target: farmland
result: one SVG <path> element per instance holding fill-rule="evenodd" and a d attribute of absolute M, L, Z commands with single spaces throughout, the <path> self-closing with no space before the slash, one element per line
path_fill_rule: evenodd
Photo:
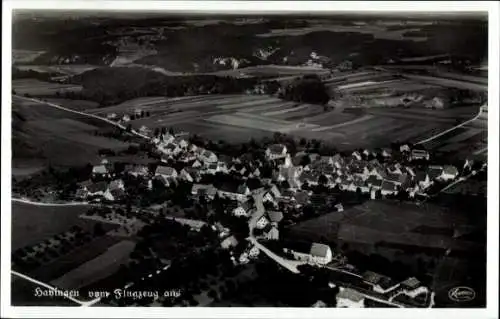
<path fill-rule="evenodd" d="M 98 149 L 105 148 L 119 150 L 127 148 L 128 144 L 117 140 L 100 136 L 95 136 L 94 132 L 113 129 L 115 128 L 110 124 L 95 120 L 90 120 L 85 116 L 75 114 L 39 103 L 32 102 L 18 97 L 13 97 L 12 113 L 13 117 L 13 167 L 26 169 L 32 167 L 41 167 L 49 164 L 57 166 L 75 166 L 82 165 L 99 160 L 98 155 Z"/>
<path fill-rule="evenodd" d="M 80 215 L 86 212 L 89 206 L 40 206 L 16 202 L 12 202 L 12 227 L 11 225 L 12 247 L 13 251 L 17 249 L 43 241 L 50 237 L 68 230 L 71 226 L 76 225 L 84 226 L 88 227 L 89 223 L 79 218 Z M 53 222 L 57 219 L 57 223 Z"/>
<path fill-rule="evenodd" d="M 77 268 L 54 280 L 51 283 L 56 286 L 65 289 L 76 289 L 87 286 L 108 276 L 112 273 L 118 270 L 118 268 L 124 261 L 128 260 L 130 252 L 134 249 L 135 243 L 131 241 L 123 241 L 110 247 L 107 251 Z"/>
<path fill-rule="evenodd" d="M 79 92 L 82 90 L 82 86 L 78 85 L 68 84 L 62 84 L 58 83 L 46 82 L 34 79 L 21 79 L 17 80 L 12 80 L 12 88 L 17 94 L 22 95 L 26 94 L 33 95 L 54 95 L 58 92 Z"/>

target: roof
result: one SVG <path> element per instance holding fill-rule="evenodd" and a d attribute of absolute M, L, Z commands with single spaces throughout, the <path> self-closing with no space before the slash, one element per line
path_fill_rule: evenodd
<path fill-rule="evenodd" d="M 283 218 L 283 213 L 280 211 L 270 211 L 268 212 L 269 220 L 272 222 L 280 222 Z"/>
<path fill-rule="evenodd" d="M 104 181 L 99 181 L 101 182 L 94 183 L 87 186 L 87 190 L 91 193 L 94 193 L 102 191 L 102 192 L 106 191 L 108 184 Z"/>
<path fill-rule="evenodd" d="M 108 173 L 108 170 L 106 166 L 104 165 L 97 165 L 93 167 L 92 171 L 93 173 L 104 174 Z"/>
<path fill-rule="evenodd" d="M 357 291 L 351 288 L 342 288 L 337 295 L 337 298 L 348 299 L 355 302 L 359 302 L 363 300 L 364 298 L 362 294 L 361 294 Z"/>
<path fill-rule="evenodd" d="M 386 180 L 385 179 L 382 183 L 381 188 L 382 186 L 382 190 L 391 191 L 395 191 L 397 188 L 396 184 L 393 182 Z"/>
<path fill-rule="evenodd" d="M 388 173 L 386 177 L 386 180 L 394 182 L 403 183 L 407 180 L 408 175 L 406 173 L 404 174 L 400 174 Z"/>
<path fill-rule="evenodd" d="M 328 245 L 317 243 L 313 243 L 311 246 L 310 251 L 310 255 L 318 257 L 323 257 L 323 258 L 327 256 L 327 252 L 331 249 L 330 248 Z"/>
<path fill-rule="evenodd" d="M 244 194 L 247 188 L 245 184 L 240 184 L 240 182 L 234 181 L 230 181 L 232 182 L 227 182 L 223 184 L 219 187 L 219 190 L 225 192 L 239 194 Z"/>
<path fill-rule="evenodd" d="M 278 154 L 282 154 L 284 151 L 286 147 L 285 145 L 281 144 L 273 144 L 268 147 L 271 153 Z"/>
<path fill-rule="evenodd" d="M 368 177 L 366 181 L 367 184 L 371 184 L 380 186 L 381 185 L 383 180 L 378 178 L 377 176 L 373 175 L 372 175 Z"/>
<path fill-rule="evenodd" d="M 448 166 L 444 166 L 443 172 L 446 174 L 453 175 L 457 175 L 459 173 L 457 168 L 456 167 L 451 165 L 446 165 Z"/>
<path fill-rule="evenodd" d="M 378 284 L 382 277 L 382 275 L 371 271 L 366 271 L 362 276 L 364 280 L 370 283 L 374 284 Z"/>
<path fill-rule="evenodd" d="M 420 281 L 416 278 L 415 277 L 411 277 L 405 280 L 406 281 L 401 282 L 401 285 L 406 286 L 406 287 L 414 289 L 417 288 L 421 285 Z"/>
<path fill-rule="evenodd" d="M 415 180 L 419 182 L 422 181 L 423 181 L 427 178 L 428 174 L 426 172 L 422 171 L 417 171 L 416 173 Z"/>
<path fill-rule="evenodd" d="M 309 198 L 309 194 L 305 191 L 299 191 L 294 194 L 295 201 L 299 204 L 305 204 L 308 202 Z"/>
<path fill-rule="evenodd" d="M 174 168 L 165 166 L 158 166 L 155 172 L 156 175 L 165 175 L 170 176 L 175 174 L 176 172 L 176 170 Z"/>
<path fill-rule="evenodd" d="M 120 179 L 116 179 L 118 180 L 114 180 L 110 182 L 109 187 L 110 190 L 121 189 L 122 184 L 123 186 L 123 181 Z"/>
<path fill-rule="evenodd" d="M 201 155 L 206 157 L 210 157 L 216 154 L 211 151 L 207 150 L 203 150 L 202 154 Z"/>
<path fill-rule="evenodd" d="M 440 176 L 443 172 L 443 168 L 441 167 L 429 167 L 428 172 L 428 174 L 431 180 L 436 178 Z"/>

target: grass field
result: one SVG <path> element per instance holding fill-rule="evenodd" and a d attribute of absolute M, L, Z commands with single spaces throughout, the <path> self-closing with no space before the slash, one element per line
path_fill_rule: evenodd
<path fill-rule="evenodd" d="M 99 256 L 89 261 L 77 268 L 56 279 L 51 282 L 54 286 L 64 289 L 76 289 L 87 286 L 108 276 L 118 270 L 119 266 L 127 260 L 135 246 L 134 242 L 124 240 L 112 246 Z"/>
<path fill-rule="evenodd" d="M 30 273 L 32 277 L 43 282 L 48 282 L 62 276 L 68 272 L 97 257 L 105 252 L 110 247 L 121 241 L 119 238 L 106 235 L 102 237 L 97 238 L 90 242 L 72 251 L 68 254 L 62 256 L 49 263 L 42 266 Z M 108 228 L 111 226 L 106 224 L 104 227 Z"/>
<path fill-rule="evenodd" d="M 127 148 L 129 144 L 118 140 L 94 135 L 94 133 L 104 130 L 115 129 L 111 124 L 89 118 L 85 116 L 72 113 L 42 104 L 23 100 L 14 96 L 12 109 L 13 123 L 12 129 L 13 147 L 13 167 L 27 168 L 32 167 L 43 167 L 49 164 L 56 166 L 75 166 L 82 165 L 99 160 L 98 149 L 107 148 L 115 150 L 121 150 Z"/>
<path fill-rule="evenodd" d="M 34 79 L 21 79 L 17 80 L 12 80 L 12 90 L 15 90 L 17 94 L 22 95 L 26 94 L 35 95 L 47 95 L 54 94 L 57 92 L 67 92 L 69 91 L 74 92 L 78 92 L 82 90 L 82 86 L 78 85 L 68 84 L 62 84 L 58 83 L 46 82 Z"/>
<path fill-rule="evenodd" d="M 38 243 L 60 233 L 67 231 L 71 226 L 76 225 L 84 226 L 88 227 L 89 223 L 79 218 L 79 216 L 87 211 L 90 206 L 39 206 L 17 202 L 12 202 L 12 215 L 11 234 L 12 242 L 11 246 L 13 250 Z"/>

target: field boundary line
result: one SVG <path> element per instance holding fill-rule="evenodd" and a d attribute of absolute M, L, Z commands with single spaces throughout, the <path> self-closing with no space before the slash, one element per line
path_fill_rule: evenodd
<path fill-rule="evenodd" d="M 483 111 L 482 110 L 482 106 L 481 106 L 477 115 L 470 119 L 466 121 L 451 128 L 437 134 L 428 138 L 415 143 L 417 145 L 424 144 L 433 140 L 445 134 L 454 130 L 462 127 L 478 119 L 481 115 Z"/>
<path fill-rule="evenodd" d="M 19 198 L 13 197 L 11 200 L 15 202 L 38 206 L 85 206 L 92 205 L 91 203 L 87 202 L 77 202 L 57 203 L 50 203 L 33 201 L 29 199 L 25 198 Z"/>

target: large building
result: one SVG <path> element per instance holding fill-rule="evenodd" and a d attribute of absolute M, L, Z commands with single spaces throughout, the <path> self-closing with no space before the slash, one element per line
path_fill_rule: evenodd
<path fill-rule="evenodd" d="M 318 243 L 314 243 L 310 244 L 301 242 L 290 242 L 286 244 L 287 248 L 284 249 L 286 253 L 291 253 L 296 260 L 306 261 L 310 263 L 319 264 L 327 264 L 331 262 L 333 257 L 333 253 L 328 245 Z"/>

